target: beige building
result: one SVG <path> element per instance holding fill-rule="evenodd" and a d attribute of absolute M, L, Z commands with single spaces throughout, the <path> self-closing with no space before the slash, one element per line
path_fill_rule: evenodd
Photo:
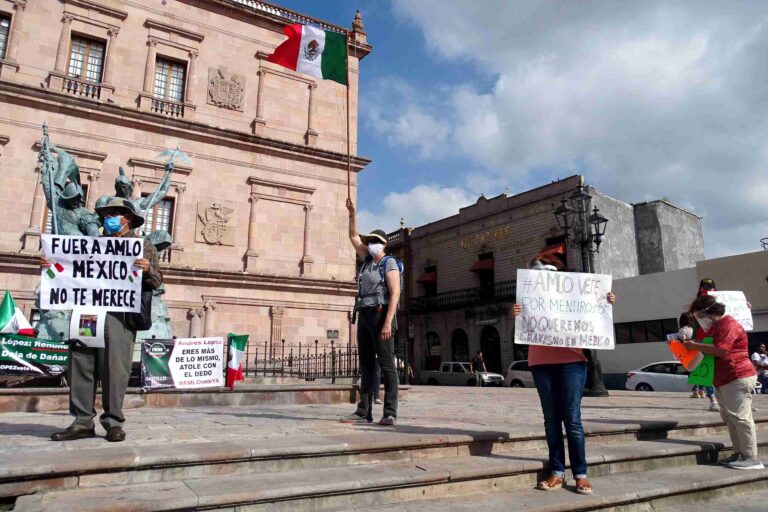
<path fill-rule="evenodd" d="M 170 231 L 174 245 L 161 256 L 173 328 L 176 336 L 249 333 L 252 340 L 324 341 L 338 333 L 337 341 L 346 344 L 352 331 L 348 319 L 353 302 L 355 259 L 347 239 L 346 86 L 294 72 L 267 62 L 266 58 L 285 38 L 281 29 L 289 23 L 314 23 L 334 32 L 348 30 L 256 0 L 0 0 L 0 201 L 5 212 L 0 221 L 0 289 L 10 289 L 29 317 L 34 314 L 33 291 L 39 280 L 38 257 L 40 234 L 46 230 L 47 210 L 36 170 L 42 123 L 48 123 L 52 142 L 74 154 L 79 164 L 89 210 L 100 196 L 115 194 L 113 184 L 121 165 L 133 180 L 135 196 L 151 194 L 162 176 L 164 163 L 155 159 L 160 151 L 178 144 L 191 158 L 191 165 L 176 165 L 168 195 L 151 213 L 149 227 Z M 359 17 L 349 33 L 351 152 L 357 156 L 358 64 L 371 50 Z M 351 183 L 354 198 L 358 174 L 370 161 L 353 155 Z"/>

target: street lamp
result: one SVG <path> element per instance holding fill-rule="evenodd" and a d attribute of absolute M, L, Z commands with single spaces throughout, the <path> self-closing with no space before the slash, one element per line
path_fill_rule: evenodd
<path fill-rule="evenodd" d="M 592 198 L 584 189 L 583 185 L 579 185 L 576 191 L 570 195 L 568 199 L 563 198 L 560 205 L 554 212 L 559 227 L 564 230 L 566 244 L 579 249 L 582 262 L 582 272 L 591 273 L 595 271 L 593 254 L 598 252 L 604 237 L 608 219 L 602 215 L 597 207 L 592 208 Z M 608 396 L 608 392 L 603 382 L 601 367 L 596 350 L 584 350 L 588 363 L 587 385 L 585 391 L 585 396 Z"/>

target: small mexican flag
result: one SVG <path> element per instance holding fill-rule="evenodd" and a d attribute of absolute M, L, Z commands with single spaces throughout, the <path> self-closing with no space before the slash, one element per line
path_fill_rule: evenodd
<path fill-rule="evenodd" d="M 6 291 L 5 296 L 0 307 L 0 333 L 7 334 L 19 334 L 27 336 L 35 336 L 35 332 L 21 311 L 17 306 L 10 292 Z"/>
<path fill-rule="evenodd" d="M 267 60 L 293 70 L 319 78 L 331 80 L 347 86 L 347 43 L 345 34 L 324 30 L 310 25 L 294 24 L 285 27 L 284 32 L 289 38 L 278 46 Z"/>
<path fill-rule="evenodd" d="M 244 381 L 242 371 L 242 360 L 248 341 L 249 335 L 242 335 L 228 334 L 229 347 L 226 382 L 226 386 L 233 390 L 235 381 Z"/>

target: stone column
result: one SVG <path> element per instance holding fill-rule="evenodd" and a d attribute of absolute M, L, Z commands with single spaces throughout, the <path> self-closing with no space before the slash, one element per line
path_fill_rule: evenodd
<path fill-rule="evenodd" d="M 198 51 L 193 51 L 188 53 L 189 59 L 187 70 L 187 78 L 185 86 L 185 103 L 190 103 L 194 104 L 192 93 L 193 83 L 195 79 L 196 73 L 196 62 L 198 55 Z"/>
<path fill-rule="evenodd" d="M 201 337 L 203 334 L 203 330 L 202 319 L 204 312 L 202 308 L 195 308 L 189 309 L 187 315 L 190 320 L 190 324 L 189 337 Z"/>
<path fill-rule="evenodd" d="M 246 254 L 245 270 L 249 272 L 255 272 L 258 255 L 257 244 L 258 244 L 257 207 L 257 203 L 259 199 L 257 194 L 251 192 L 250 199 L 251 206 L 250 209 L 249 225 L 248 248 Z"/>
<path fill-rule="evenodd" d="M 93 172 L 89 174 L 88 173 L 87 178 L 89 182 L 88 193 L 86 205 L 87 209 L 93 211 L 98 193 L 97 186 L 100 176 L 100 172 Z"/>
<path fill-rule="evenodd" d="M 302 275 L 307 276 L 312 275 L 312 263 L 314 263 L 314 259 L 311 254 L 310 243 L 310 225 L 311 213 L 313 208 L 313 204 L 307 204 L 304 206 L 305 214 L 304 237 L 304 245 L 302 261 Z"/>
<path fill-rule="evenodd" d="M 57 51 L 54 71 L 49 74 L 48 83 L 48 87 L 55 90 L 63 89 L 64 79 L 67 75 L 68 53 L 71 36 L 71 24 L 73 17 L 65 13 L 62 19 L 62 26 Z"/>
<path fill-rule="evenodd" d="M 186 189 L 186 185 L 175 185 L 176 194 L 175 203 L 175 210 L 173 214 L 172 238 L 173 242 L 171 246 L 171 262 L 177 264 L 181 264 L 182 254 L 184 250 L 180 230 L 180 219 L 183 218 L 183 201 L 184 193 Z"/>
<path fill-rule="evenodd" d="M 313 82 L 308 85 L 309 90 L 308 109 L 308 128 L 306 133 L 305 138 L 306 145 L 314 147 L 317 142 L 318 132 L 314 129 L 313 122 L 313 111 L 314 107 L 313 96 L 314 96 L 313 92 L 317 87 L 317 82 Z"/>
<path fill-rule="evenodd" d="M 140 109 L 146 111 L 151 110 L 153 95 L 153 87 L 155 75 L 156 56 L 156 52 L 158 41 L 154 39 L 149 39 L 147 42 L 147 56 L 145 64 L 145 69 L 143 89 L 139 96 L 139 103 Z"/>
<path fill-rule="evenodd" d="M 19 69 L 19 65 L 16 59 L 20 45 L 20 41 L 22 32 L 22 21 L 24 18 L 23 13 L 26 6 L 27 0 L 12 0 L 14 12 L 12 18 L 5 58 L 0 61 L 0 78 L 7 79 L 11 79 Z"/>
<path fill-rule="evenodd" d="M 215 310 L 217 307 L 217 303 L 214 301 L 205 301 L 203 308 L 205 311 L 204 328 L 203 337 L 215 336 Z"/>
<path fill-rule="evenodd" d="M 112 27 L 108 29 L 109 38 L 105 58 L 104 69 L 101 86 L 100 99 L 104 101 L 110 101 L 115 89 L 113 81 L 115 62 L 115 53 L 114 44 L 120 29 L 117 27 Z"/>
<path fill-rule="evenodd" d="M 21 252 L 25 254 L 37 254 L 40 248 L 41 222 L 42 213 L 45 201 L 44 196 L 40 182 L 40 169 L 35 167 L 36 181 L 34 191 L 32 207 L 28 229 L 24 232 L 24 240 L 23 247 Z"/>
<path fill-rule="evenodd" d="M 264 102 L 263 98 L 265 87 L 265 82 L 268 71 L 264 68 L 260 68 L 257 73 L 259 77 L 258 81 L 257 92 L 256 117 L 253 122 L 253 133 L 256 135 L 263 135 L 265 129 L 266 121 L 263 116 L 263 108 Z"/>
<path fill-rule="evenodd" d="M 281 341 L 282 337 L 282 322 L 284 315 L 284 307 L 272 306 L 270 307 L 271 329 L 271 340 L 273 343 Z"/>

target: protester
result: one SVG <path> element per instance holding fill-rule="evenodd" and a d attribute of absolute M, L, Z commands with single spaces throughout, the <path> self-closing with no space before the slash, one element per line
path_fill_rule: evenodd
<path fill-rule="evenodd" d="M 125 419 L 121 410 L 130 375 L 133 355 L 133 346 L 137 330 L 133 325 L 133 313 L 114 312 L 106 315 L 104 330 L 105 348 L 95 348 L 80 346 L 75 339 L 69 349 L 70 412 L 76 419 L 66 430 L 52 434 L 51 439 L 55 441 L 66 441 L 95 436 L 94 423 L 96 380 L 101 379 L 103 412 L 99 419 L 106 432 L 106 441 L 121 442 L 127 437 L 122 427 Z M 120 198 L 115 198 L 96 210 L 104 225 L 104 236 L 121 237 L 136 237 L 134 230 L 145 222 L 130 201 Z M 147 289 L 156 289 L 163 283 L 156 248 L 145 239 L 143 258 L 135 259 L 134 266 L 142 271 L 142 288 Z M 50 262 L 42 258 L 41 265 L 45 267 L 50 266 Z"/>
<path fill-rule="evenodd" d="M 679 328 L 678 337 L 679 341 L 694 339 L 694 328 L 695 322 L 689 312 L 681 314 L 679 321 Z M 703 398 L 705 392 L 710 401 L 709 410 L 715 412 L 719 412 L 720 408 L 715 395 L 714 386 L 694 385 L 692 398 Z"/>
<path fill-rule="evenodd" d="M 481 372 L 487 372 L 486 366 L 483 357 L 482 351 L 477 351 L 475 358 L 471 361 L 472 369 L 475 375 L 476 386 L 478 387 L 482 386 Z"/>
<path fill-rule="evenodd" d="M 725 314 L 725 306 L 709 295 L 701 295 L 691 304 L 690 311 L 706 336 L 713 338 L 713 344 L 709 345 L 689 340 L 684 341 L 686 348 L 693 349 L 715 357 L 714 385 L 721 409 L 720 414 L 728 428 L 734 451 L 733 455 L 720 461 L 724 465 L 736 469 L 763 469 L 763 463 L 758 460 L 756 431 L 751 409 L 752 399 L 751 392 L 754 388 L 757 380 L 756 372 L 749 358 L 747 335 L 742 326 L 732 317 Z"/>
<path fill-rule="evenodd" d="M 704 398 L 705 394 L 710 400 L 710 410 L 715 411 L 719 410 L 719 407 L 713 407 L 713 403 L 717 403 L 714 386 L 694 385 L 692 391 L 691 398 Z M 712 291 L 717 291 L 717 290 L 714 280 L 710 278 L 705 278 L 700 281 L 696 296 L 697 297 L 708 295 Z M 693 331 L 692 339 L 699 341 L 703 340 L 703 330 L 699 327 L 694 318 L 691 318 Z"/>
<path fill-rule="evenodd" d="M 383 377 L 385 389 L 383 415 L 378 424 L 385 426 L 394 426 L 397 422 L 397 414 L 398 380 L 394 357 L 394 333 L 396 329 L 396 314 L 400 293 L 400 267 L 395 257 L 386 257 L 387 236 L 383 230 L 376 230 L 367 235 L 358 234 L 354 204 L 348 198 L 346 204 L 349 214 L 349 238 L 357 254 L 363 261 L 358 277 L 358 296 L 357 309 L 358 315 L 357 336 L 359 360 L 361 375 L 361 400 L 355 412 L 340 421 L 347 423 L 372 422 L 372 394 L 371 390 L 376 357 L 378 357 Z M 384 265 L 383 271 L 378 266 Z"/>
<path fill-rule="evenodd" d="M 576 485 L 576 492 L 580 494 L 593 494 L 593 488 L 587 477 L 587 468 L 584 433 L 581 418 L 581 400 L 587 380 L 587 360 L 582 349 L 529 345 L 528 361 L 540 399 L 544 420 L 546 438 L 549 451 L 549 477 L 538 483 L 537 489 L 548 491 L 562 488 L 565 482 L 565 451 L 562 430 L 564 424 L 568 443 L 569 458 Z M 536 258 L 528 265 L 531 270 L 557 271 L 563 267 L 559 260 L 549 259 L 545 265 L 540 258 Z M 514 304 L 512 311 L 513 318 L 524 312 L 521 304 Z M 608 292 L 607 299 L 610 304 L 614 304 L 616 298 L 612 292 Z"/>
<path fill-rule="evenodd" d="M 757 372 L 757 378 L 761 385 L 761 394 L 768 394 L 768 354 L 765 344 L 760 344 L 757 351 L 752 354 L 751 360 Z"/>

